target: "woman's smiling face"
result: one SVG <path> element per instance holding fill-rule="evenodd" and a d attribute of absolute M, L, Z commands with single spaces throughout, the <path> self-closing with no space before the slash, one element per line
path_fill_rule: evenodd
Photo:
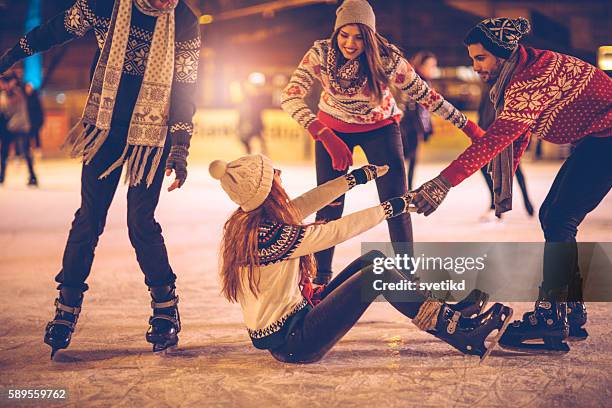
<path fill-rule="evenodd" d="M 359 27 L 355 24 L 349 24 L 340 28 L 337 40 L 339 49 L 345 58 L 351 60 L 360 56 L 364 50 L 364 41 Z"/>

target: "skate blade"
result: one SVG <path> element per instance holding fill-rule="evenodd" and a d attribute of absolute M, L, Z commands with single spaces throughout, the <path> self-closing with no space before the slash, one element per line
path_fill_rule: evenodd
<path fill-rule="evenodd" d="M 586 340 L 587 340 L 588 337 L 580 337 L 574 336 L 570 336 L 565 340 L 568 342 L 576 343 L 578 342 L 582 342 Z"/>
<path fill-rule="evenodd" d="M 153 351 L 155 355 L 165 355 L 172 352 L 176 351 L 178 347 L 178 343 L 173 343 L 175 344 L 164 345 L 166 344 L 153 344 L 152 351 Z"/>
<path fill-rule="evenodd" d="M 488 347 L 483 355 L 480 359 L 479 365 L 483 363 L 491 353 L 498 345 L 500 339 L 506 330 L 510 322 L 513 315 L 513 309 L 509 307 L 509 312 L 508 312 L 505 320 L 498 332 L 496 336 L 492 339 L 490 341 L 487 345 Z M 485 339 L 486 344 L 488 339 Z"/>
<path fill-rule="evenodd" d="M 562 355 L 567 354 L 570 350 L 568 344 L 562 343 L 568 348 L 556 349 L 558 350 L 551 349 L 543 343 L 523 343 L 519 346 L 514 346 L 499 344 L 503 349 L 532 355 Z"/>

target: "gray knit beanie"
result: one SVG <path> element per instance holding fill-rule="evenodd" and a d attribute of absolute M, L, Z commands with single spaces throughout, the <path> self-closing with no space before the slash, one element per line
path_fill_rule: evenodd
<path fill-rule="evenodd" d="M 221 160 L 216 160 L 211 163 L 209 167 L 209 171 L 212 177 L 221 181 L 221 185 L 232 200 L 241 207 L 243 211 L 248 212 L 258 208 L 267 198 L 271 190 L 274 174 L 274 169 L 271 160 L 264 155 L 259 154 L 255 155 L 247 155 L 228 163 Z"/>
<path fill-rule="evenodd" d="M 376 32 L 376 24 L 374 11 L 370 5 L 366 0 L 345 0 L 338 8 L 336 11 L 337 16 L 334 31 L 348 24 L 355 24 L 357 23 L 362 24 L 368 27 L 374 32 Z"/>

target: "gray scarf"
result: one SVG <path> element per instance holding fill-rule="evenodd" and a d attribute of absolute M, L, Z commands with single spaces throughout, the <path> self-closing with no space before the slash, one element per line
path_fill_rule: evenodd
<path fill-rule="evenodd" d="M 493 183 L 495 214 L 498 218 L 503 213 L 512 210 L 513 163 L 513 145 L 512 143 L 507 147 L 489 163 L 488 170 L 491 175 Z M 504 93 L 513 75 L 518 62 L 518 47 L 506 61 L 505 61 L 499 76 L 496 82 L 491 89 L 490 93 L 490 97 L 495 109 L 496 118 L 500 115 L 503 110 L 504 104 Z"/>

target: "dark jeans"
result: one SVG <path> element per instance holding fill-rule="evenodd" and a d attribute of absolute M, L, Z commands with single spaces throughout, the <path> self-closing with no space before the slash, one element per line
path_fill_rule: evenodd
<path fill-rule="evenodd" d="M 394 269 L 385 270 L 384 275 L 374 275 L 372 266 L 374 257 L 385 257 L 384 253 L 377 251 L 370 251 L 350 264 L 332 280 L 323 293 L 321 301 L 296 324 L 285 343 L 280 347 L 269 351 L 277 360 L 290 363 L 308 363 L 318 361 L 351 329 L 380 293 L 369 289 L 375 279 L 381 279 L 387 282 L 399 282 L 406 279 L 411 279 Z M 401 300 L 387 292 L 381 292 L 386 300 L 401 313 L 410 318 L 414 318 L 425 298 L 420 292 L 411 292 L 409 301 Z"/>
<path fill-rule="evenodd" d="M 33 160 L 30 147 L 29 134 L 25 133 L 12 133 L 7 131 L 2 136 L 2 140 L 0 150 L 0 179 L 4 180 L 6 173 L 6 169 L 10 146 L 13 142 L 15 145 L 15 152 L 21 152 L 27 163 L 30 179 L 36 179 L 36 177 L 33 166 Z"/>
<path fill-rule="evenodd" d="M 376 180 L 379 198 L 381 202 L 404 194 L 407 190 L 402 140 L 398 124 L 393 124 L 369 132 L 357 133 L 336 133 L 347 145 L 352 152 L 355 146 L 359 146 L 363 149 L 370 164 L 381 165 L 389 164 L 389 172 L 384 176 Z M 331 158 L 321 142 L 317 142 L 315 148 L 317 184 L 321 185 L 346 173 L 346 171 L 337 171 L 333 169 Z M 406 213 L 387 220 L 391 242 L 396 243 L 413 242 L 410 214 Z M 343 214 L 345 196 L 343 195 L 327 206 L 317 212 L 316 221 L 329 221 L 339 219 Z M 334 247 L 315 253 L 318 268 L 317 275 L 329 275 L 333 272 L 331 268 L 334 251 Z M 411 249 L 397 247 L 396 252 L 405 252 Z"/>
<path fill-rule="evenodd" d="M 112 201 L 120 179 L 122 169 L 118 168 L 107 177 L 101 179 L 97 178 L 120 157 L 126 144 L 127 127 L 113 126 L 108 139 L 88 165 L 83 165 L 81 181 L 81 205 L 75 214 L 64 253 L 62 269 L 55 279 L 62 286 L 87 290 L 88 286 L 85 282 L 90 272 L 98 240 L 104 229 L 108 210 Z M 150 286 L 160 286 L 173 284 L 176 278 L 169 264 L 161 227 L 153 217 L 159 199 L 164 173 L 164 165 L 170 146 L 167 141 L 160 165 L 157 170 L 152 185 L 147 188 L 145 180 L 135 187 L 129 187 L 127 197 L 127 219 L 129 238 L 135 250 L 138 262 L 145 276 L 145 285 Z M 151 155 L 144 174 L 147 174 L 153 155 Z"/>
<path fill-rule="evenodd" d="M 576 239 L 578 227 L 588 213 L 597 207 L 612 187 L 612 137 L 602 138 L 588 137 L 579 143 L 560 169 L 545 200 L 540 208 L 539 217 L 546 241 L 544 255 L 543 291 L 561 291 L 568 286 L 569 301 L 579 301 L 581 291 L 579 287 L 580 277 Z"/>

